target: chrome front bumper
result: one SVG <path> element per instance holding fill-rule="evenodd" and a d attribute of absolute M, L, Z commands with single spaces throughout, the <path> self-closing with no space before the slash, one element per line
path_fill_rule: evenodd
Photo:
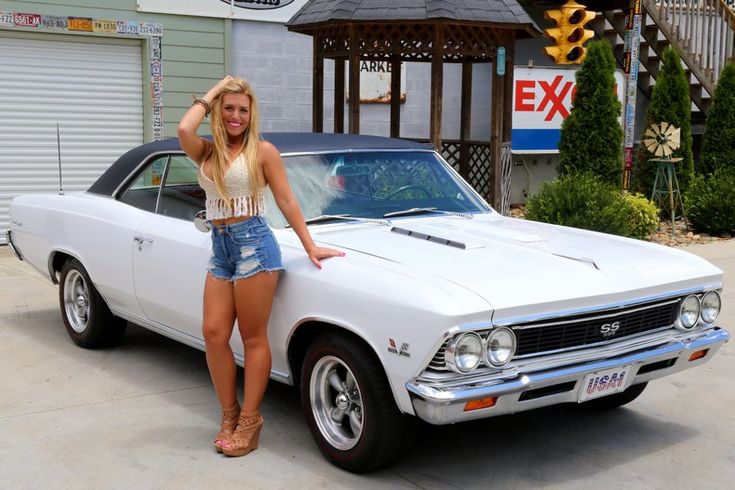
<path fill-rule="evenodd" d="M 414 380 L 406 383 L 416 415 L 430 423 L 439 425 L 512 413 L 563 403 L 578 401 L 583 378 L 588 374 L 605 369 L 633 365 L 633 377 L 628 381 L 629 386 L 665 376 L 699 365 L 709 360 L 730 337 L 726 330 L 716 327 L 705 331 L 682 333 L 679 340 L 662 345 L 613 357 L 522 374 L 510 379 L 473 379 L 471 384 L 455 384 Z M 465 412 L 465 405 L 468 401 L 484 399 L 497 396 L 495 406 Z M 708 348 L 705 357 L 692 361 L 688 360 L 693 353 Z"/>
<path fill-rule="evenodd" d="M 6 241 L 9 247 L 19 260 L 23 260 L 23 259 L 20 253 L 16 248 L 13 243 L 12 238 L 12 234 L 11 230 L 7 230 L 6 233 Z"/>

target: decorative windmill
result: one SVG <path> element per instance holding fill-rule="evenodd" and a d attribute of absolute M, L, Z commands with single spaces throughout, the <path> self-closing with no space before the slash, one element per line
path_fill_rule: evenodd
<path fill-rule="evenodd" d="M 662 211 L 668 211 L 671 217 L 672 235 L 675 235 L 675 221 L 677 208 L 681 209 L 681 216 L 686 219 L 674 164 L 684 160 L 680 157 L 672 158 L 673 151 L 680 147 L 680 129 L 667 122 L 653 123 L 644 133 L 643 144 L 649 152 L 653 154 L 655 158 L 649 159 L 649 162 L 658 164 L 651 198 Z"/>
<path fill-rule="evenodd" d="M 677 128 L 667 122 L 662 122 L 657 124 L 655 123 L 645 130 L 643 142 L 647 150 L 657 157 L 670 157 L 674 150 L 680 148 L 680 128 Z"/>

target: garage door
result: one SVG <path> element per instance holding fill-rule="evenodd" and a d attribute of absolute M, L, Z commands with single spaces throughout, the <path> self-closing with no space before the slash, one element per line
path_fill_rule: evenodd
<path fill-rule="evenodd" d="M 5 232 L 9 225 L 9 202 L 18 194 L 59 191 L 57 139 L 57 122 L 60 128 L 60 148 L 63 188 L 65 193 L 86 189 L 118 156 L 143 141 L 142 78 L 141 44 L 136 40 L 98 40 L 76 36 L 41 35 L 20 37 L 0 32 L 0 243 L 5 243 Z"/>

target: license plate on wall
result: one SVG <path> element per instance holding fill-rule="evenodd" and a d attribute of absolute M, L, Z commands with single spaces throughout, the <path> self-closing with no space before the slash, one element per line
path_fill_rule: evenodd
<path fill-rule="evenodd" d="M 579 395 L 578 401 L 583 402 L 592 399 L 624 391 L 627 387 L 632 365 L 627 365 L 619 367 L 597 371 L 586 375 L 583 381 L 581 391 Z"/>

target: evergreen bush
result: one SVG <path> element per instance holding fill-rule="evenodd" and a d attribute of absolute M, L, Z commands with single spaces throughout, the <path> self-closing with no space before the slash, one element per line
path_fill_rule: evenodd
<path fill-rule="evenodd" d="M 615 63 L 611 47 L 606 41 L 599 40 L 589 43 L 585 60 L 576 74 L 576 93 L 570 115 L 563 121 L 559 145 L 560 167 L 560 175 L 570 175 L 580 173 L 591 173 L 610 185 L 620 186 L 622 182 L 622 151 L 623 133 L 619 121 L 621 105 L 615 94 L 615 81 L 614 77 Z"/>
<path fill-rule="evenodd" d="M 662 57 L 662 66 L 656 79 L 647 113 L 645 129 L 661 122 L 667 122 L 681 129 L 681 146 L 673 153 L 672 157 L 683 157 L 682 161 L 676 165 L 677 176 L 682 192 L 686 189 L 694 174 L 691 127 L 691 104 L 689 92 L 689 82 L 683 69 L 679 55 L 672 46 L 668 46 L 664 51 Z M 639 158 L 639 166 L 634 172 L 634 187 L 648 197 L 652 194 L 657 164 L 646 161 L 654 156 L 648 152 L 643 145 L 639 150 L 644 153 Z"/>
<path fill-rule="evenodd" d="M 685 196 L 684 202 L 687 216 L 695 230 L 716 235 L 727 234 L 731 235 L 735 234 L 735 199 L 732 192 L 735 188 L 735 167 L 721 167 L 716 169 L 711 174 L 695 176 Z"/>
<path fill-rule="evenodd" d="M 716 87 L 712 106 L 707 116 L 705 127 L 701 157 L 699 167 L 700 173 L 706 174 L 714 172 L 716 168 L 725 167 L 735 167 L 735 64 L 729 63 L 722 71 Z"/>
<path fill-rule="evenodd" d="M 531 220 L 579 228 L 625 236 L 629 236 L 631 225 L 628 216 L 630 208 L 621 191 L 612 185 L 601 181 L 597 176 L 589 173 L 572 175 L 564 175 L 554 181 L 543 183 L 538 193 L 527 200 L 527 218 Z"/>

